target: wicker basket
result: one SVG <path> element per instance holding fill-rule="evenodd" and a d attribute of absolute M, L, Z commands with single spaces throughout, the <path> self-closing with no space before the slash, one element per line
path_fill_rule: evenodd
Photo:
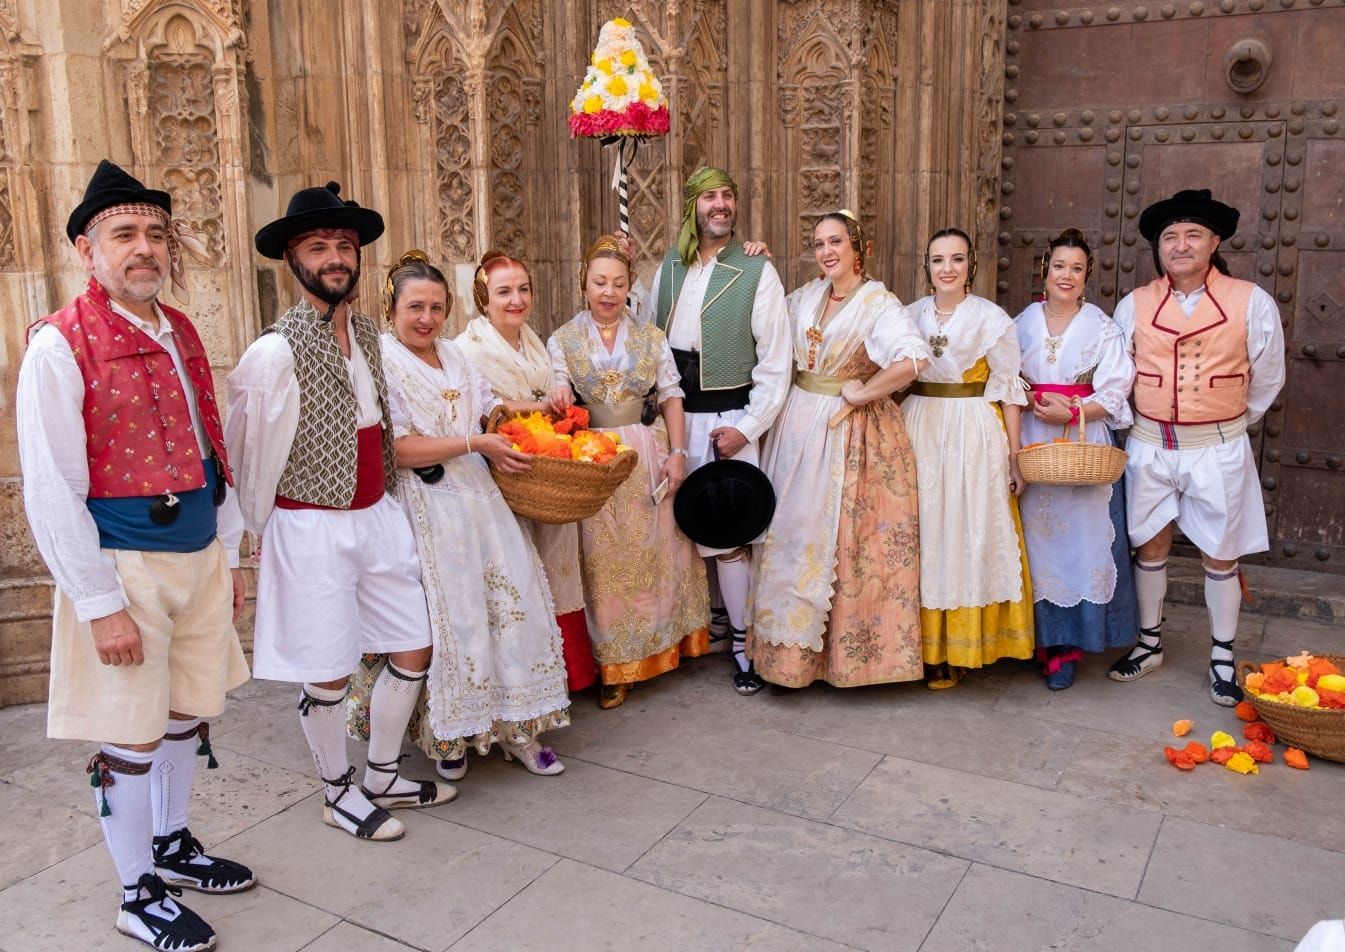
<path fill-rule="evenodd" d="M 1303 708 L 1272 700 L 1259 698 L 1247 691 L 1246 699 L 1254 706 L 1261 718 L 1275 733 L 1278 739 L 1322 759 L 1345 763 L 1345 710 Z M 1240 686 L 1244 685 L 1246 675 L 1259 669 L 1253 662 L 1243 660 L 1237 666 L 1237 679 Z M 1322 654 L 1317 656 L 1328 659 L 1345 671 L 1345 655 Z"/>
<path fill-rule="evenodd" d="M 545 457 L 533 457 L 529 471 L 521 474 L 506 474 L 491 466 L 490 471 L 507 504 L 515 514 L 543 523 L 564 524 L 587 518 L 598 512 L 630 474 L 638 462 L 638 451 L 631 450 L 621 453 L 606 464 Z M 501 406 L 493 410 L 487 422 L 486 433 L 494 433 L 511 413 Z"/>
<path fill-rule="evenodd" d="M 1077 442 L 1056 442 L 1025 448 L 1019 451 L 1017 459 L 1024 480 L 1031 484 L 1076 486 L 1110 484 L 1119 479 L 1124 471 L 1127 458 L 1125 451 L 1113 446 L 1085 441 L 1085 427 L 1080 413 Z M 1070 424 L 1065 424 L 1064 435 L 1068 437 Z"/>

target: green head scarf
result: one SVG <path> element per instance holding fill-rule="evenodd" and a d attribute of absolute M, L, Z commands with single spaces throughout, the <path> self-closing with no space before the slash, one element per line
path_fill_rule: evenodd
<path fill-rule="evenodd" d="M 706 191 L 726 187 L 731 189 L 736 200 L 738 196 L 738 189 L 733 179 L 723 170 L 710 167 L 701 167 L 691 174 L 684 186 L 684 212 L 681 228 L 677 242 L 677 248 L 684 266 L 689 267 L 696 256 L 699 240 L 696 218 L 697 198 Z"/>

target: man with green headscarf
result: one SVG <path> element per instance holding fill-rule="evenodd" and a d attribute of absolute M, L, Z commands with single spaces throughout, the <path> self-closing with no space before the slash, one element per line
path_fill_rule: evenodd
<path fill-rule="evenodd" d="M 688 473 L 720 456 L 759 465 L 759 440 L 779 414 L 790 386 L 793 366 L 791 338 L 782 282 L 767 256 L 749 255 L 734 236 L 738 188 L 723 169 L 701 167 L 689 177 L 684 188 L 684 217 L 676 246 L 668 252 L 641 307 L 641 319 L 655 322 L 666 334 L 682 377 L 688 446 L 672 450 L 688 456 Z M 739 694 L 755 694 L 764 684 L 744 654 L 750 576 L 749 541 L 732 551 L 698 547 L 708 561 L 708 576 L 722 599 L 711 627 L 712 640 L 724 644 L 730 635 L 735 665 L 734 684 Z"/>

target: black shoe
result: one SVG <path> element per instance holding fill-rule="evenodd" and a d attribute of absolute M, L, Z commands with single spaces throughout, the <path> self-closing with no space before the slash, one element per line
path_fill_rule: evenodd
<path fill-rule="evenodd" d="M 756 694 L 765 687 L 766 683 L 750 665 L 747 671 L 734 670 L 733 681 L 735 691 L 741 696 L 750 696 Z"/>
<path fill-rule="evenodd" d="M 233 861 L 206 855 L 201 843 L 185 827 L 174 834 L 154 837 L 152 848 L 156 871 L 165 883 L 207 893 L 231 893 L 244 891 L 256 885 L 256 876 L 248 867 Z"/>
<path fill-rule="evenodd" d="M 206 952 L 215 948 L 217 940 L 214 930 L 195 913 L 168 896 L 181 896 L 181 889 L 166 885 L 162 879 L 154 874 L 146 873 L 139 878 L 137 899 L 122 902 L 116 925 L 118 931 L 163 952 Z M 176 910 L 176 916 L 170 920 L 148 907 L 156 905 L 165 910 Z"/>

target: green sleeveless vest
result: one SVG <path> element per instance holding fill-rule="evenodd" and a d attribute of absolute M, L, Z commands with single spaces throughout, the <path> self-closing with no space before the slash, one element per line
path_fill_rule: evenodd
<path fill-rule="evenodd" d="M 756 346 L 751 324 L 755 295 L 767 258 L 763 256 L 750 257 L 745 254 L 741 242 L 733 239 L 717 256 L 701 306 L 701 334 L 700 389 L 706 391 L 734 389 L 751 385 L 751 372 L 757 363 Z M 685 278 L 686 271 L 675 246 L 670 249 L 661 267 L 658 297 L 656 303 L 656 325 L 667 334 Z"/>

